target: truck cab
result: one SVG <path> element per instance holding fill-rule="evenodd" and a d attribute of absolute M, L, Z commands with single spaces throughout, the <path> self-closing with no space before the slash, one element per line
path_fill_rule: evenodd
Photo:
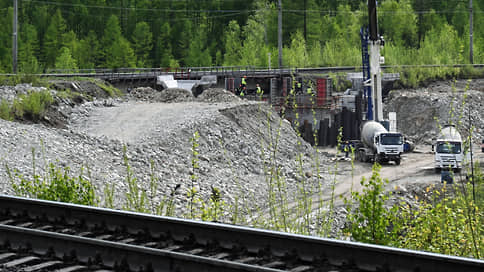
<path fill-rule="evenodd" d="M 401 159 L 400 157 L 403 152 L 403 145 L 404 141 L 402 133 L 381 133 L 374 136 L 374 145 L 376 149 L 376 156 L 375 161 L 382 163 L 386 163 L 390 161 L 394 161 L 399 166 Z"/>
<path fill-rule="evenodd" d="M 453 169 L 457 171 L 461 171 L 464 158 L 464 154 L 461 135 L 453 125 L 449 125 L 444 127 L 440 133 L 439 138 L 436 139 L 432 147 L 432 151 L 434 151 L 435 157 L 435 171 L 438 172 L 442 169 Z"/>
<path fill-rule="evenodd" d="M 435 149 L 435 166 L 436 170 L 441 169 L 461 169 L 463 160 L 462 142 L 456 141 L 443 141 L 441 140 L 436 142 Z"/>

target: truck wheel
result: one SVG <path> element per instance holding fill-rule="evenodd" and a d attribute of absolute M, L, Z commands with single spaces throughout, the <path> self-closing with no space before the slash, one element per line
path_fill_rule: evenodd
<path fill-rule="evenodd" d="M 396 165 L 400 165 L 401 161 L 401 159 L 396 159 L 395 162 Z"/>

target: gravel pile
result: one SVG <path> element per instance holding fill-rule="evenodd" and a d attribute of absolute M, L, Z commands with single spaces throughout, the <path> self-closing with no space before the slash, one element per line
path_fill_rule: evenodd
<path fill-rule="evenodd" d="M 139 87 L 132 90 L 128 95 L 129 100 L 134 100 L 139 101 L 150 102 L 177 103 L 182 102 L 197 101 L 202 102 L 213 103 L 236 102 L 241 101 L 241 99 L 233 93 L 221 88 L 211 88 L 204 90 L 202 94 L 195 98 L 192 93 L 184 89 L 172 88 L 167 89 L 160 91 L 154 89 L 150 87 Z"/>
<path fill-rule="evenodd" d="M 157 93 L 155 93 L 153 100 L 154 102 L 173 103 L 184 102 L 193 101 L 194 99 L 192 92 L 185 89 L 175 88 L 169 88 Z"/>
<path fill-rule="evenodd" d="M 159 91 L 156 90 L 150 87 L 139 87 L 132 90 L 131 90 L 127 96 L 128 98 L 132 100 L 143 101 L 149 102 L 154 100 L 155 96 Z"/>
<path fill-rule="evenodd" d="M 194 185 L 199 191 L 201 197 L 208 199 L 212 187 L 219 188 L 226 202 L 233 204 L 236 197 L 244 199 L 246 203 L 263 206 L 267 201 L 267 183 L 264 164 L 273 162 L 277 166 L 288 185 L 289 190 L 297 191 L 299 182 L 306 181 L 316 187 L 319 181 L 312 165 L 313 148 L 298 137 L 288 121 L 282 120 L 268 105 L 242 100 L 223 90 L 211 90 L 199 98 L 201 102 L 190 102 L 193 98 L 189 92 L 178 92 L 172 89 L 157 94 L 164 101 L 185 101 L 181 103 L 144 103 L 120 100 L 97 100 L 73 107 L 69 114 L 69 122 L 66 129 L 50 128 L 40 124 L 28 125 L 0 120 L 0 136 L 3 140 L 0 144 L 0 193 L 12 193 L 5 165 L 27 176 L 32 174 L 32 148 L 36 157 L 37 173 L 42 174 L 46 164 L 52 162 L 57 165 L 70 167 L 72 175 L 87 174 L 87 169 L 103 206 L 103 192 L 106 185 L 113 185 L 116 191 L 115 206 L 121 208 L 124 204 L 124 197 L 128 189 L 125 182 L 126 168 L 123 163 L 123 146 L 126 146 L 130 165 L 140 188 L 149 188 L 151 165 L 155 168 L 154 177 L 159 181 L 158 191 L 154 193 L 154 200 L 158 201 L 170 194 L 174 187 L 179 187 L 175 199 L 179 216 L 187 206 L 186 193 L 192 185 L 190 178 L 195 173 L 198 178 Z M 92 129 L 110 129 L 102 123 L 111 114 L 115 116 L 129 108 L 137 108 L 142 112 L 145 108 L 154 111 L 144 120 L 138 120 L 136 115 L 131 116 L 134 124 L 142 124 L 134 130 L 133 135 L 121 140 L 115 134 L 96 134 Z M 191 164 L 193 155 L 190 141 L 195 131 L 199 132 L 198 163 L 200 167 L 193 172 Z M 270 146 L 278 145 L 275 160 L 271 159 Z M 301 153 L 303 163 L 302 176 L 299 171 L 297 157 Z M 171 113 L 177 119 L 167 119 Z M 329 169 L 323 165 L 320 169 Z"/>
<path fill-rule="evenodd" d="M 399 90 L 391 91 L 386 99 L 384 107 L 386 113 L 393 111 L 397 113 L 397 127 L 401 132 L 417 144 L 431 144 L 433 138 L 437 136 L 439 132 L 439 126 L 443 126 L 447 124 L 455 124 L 460 132 L 466 138 L 469 134 L 469 118 L 474 128 L 473 139 L 474 143 L 480 143 L 480 139 L 484 139 L 484 116 L 483 112 L 484 106 L 484 80 L 478 79 L 473 81 L 441 82 L 434 83 L 425 88 L 421 88 L 408 90 Z"/>
<path fill-rule="evenodd" d="M 235 102 L 240 101 L 240 98 L 231 92 L 228 91 L 223 89 L 217 88 L 213 88 L 205 90 L 204 91 L 200 96 L 196 97 L 198 101 L 207 102 Z"/>
<path fill-rule="evenodd" d="M 30 84 L 19 84 L 14 87 L 8 86 L 0 86 L 0 100 L 5 100 L 10 103 L 12 103 L 17 96 L 29 94 L 27 93 L 31 92 L 36 92 L 45 91 L 48 89 L 44 87 L 34 87 Z M 56 94 L 56 90 L 50 90 L 50 91 L 52 95 Z"/>

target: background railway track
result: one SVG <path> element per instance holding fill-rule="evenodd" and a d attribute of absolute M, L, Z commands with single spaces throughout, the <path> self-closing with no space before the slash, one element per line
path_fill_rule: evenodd
<path fill-rule="evenodd" d="M 0 195 L 0 271 L 11 271 L 70 271 L 292 271 L 296 272 L 309 271 L 484 271 L 484 261 L 464 258 L 341 241 L 262 230 L 236 226 L 155 216 L 61 203 L 13 197 Z"/>

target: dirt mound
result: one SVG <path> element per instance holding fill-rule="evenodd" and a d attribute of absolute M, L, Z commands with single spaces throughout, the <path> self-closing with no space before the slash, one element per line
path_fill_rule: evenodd
<path fill-rule="evenodd" d="M 128 97 L 131 99 L 142 101 L 153 101 L 157 93 L 159 93 L 160 92 L 150 87 L 139 87 L 134 89 L 129 92 Z"/>
<path fill-rule="evenodd" d="M 242 100 L 234 94 L 224 89 L 220 88 L 209 88 L 211 89 L 204 90 L 202 94 L 199 96 L 197 100 L 203 102 L 212 102 L 210 103 L 217 102 L 237 102 Z"/>
<path fill-rule="evenodd" d="M 194 99 L 193 94 L 189 91 L 185 89 L 177 88 L 169 88 L 159 92 L 155 93 L 153 98 L 153 102 L 173 103 L 188 102 L 193 101 Z"/>
<path fill-rule="evenodd" d="M 477 142 L 484 137 L 484 116 L 481 111 L 484 107 L 484 91 L 481 86 L 484 80 L 477 80 L 474 82 L 461 81 L 453 82 L 440 82 L 432 84 L 425 88 L 406 90 L 399 90 L 391 91 L 386 99 L 384 108 L 385 112 L 391 112 L 393 111 L 397 113 L 397 129 L 417 144 L 430 144 L 433 138 L 437 136 L 441 126 L 449 124 L 455 124 L 463 136 L 467 138 L 470 126 L 474 126 L 473 137 L 474 142 Z"/>
<path fill-rule="evenodd" d="M 111 84 L 102 80 L 96 79 L 91 79 L 89 80 L 74 81 L 64 80 L 50 80 L 51 88 L 59 91 L 63 91 L 68 90 L 77 97 L 80 96 L 87 100 L 94 98 L 98 99 L 109 98 L 111 94 L 100 86 L 103 86 L 108 88 L 112 88 Z"/>

